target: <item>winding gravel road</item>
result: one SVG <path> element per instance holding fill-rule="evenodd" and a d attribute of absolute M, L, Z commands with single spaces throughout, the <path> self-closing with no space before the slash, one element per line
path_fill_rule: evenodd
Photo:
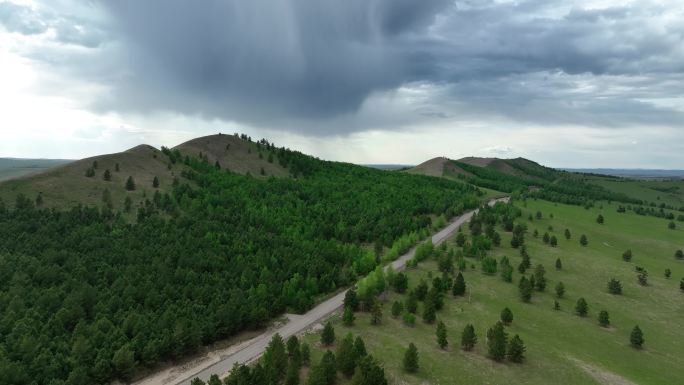
<path fill-rule="evenodd" d="M 235 363 L 247 363 L 259 357 L 264 351 L 274 334 L 278 333 L 285 339 L 292 335 L 301 333 L 342 307 L 346 290 L 324 301 L 303 315 L 291 317 L 288 323 L 276 329 L 268 331 L 253 340 L 250 344 L 212 364 L 206 366 L 190 376 L 175 383 L 179 385 L 190 385 L 192 379 L 198 377 L 206 382 L 212 374 L 223 375 L 230 371 Z M 432 243 L 437 245 L 443 242 L 474 215 L 478 210 L 472 210 L 454 219 L 443 229 L 432 236 Z M 415 247 L 391 263 L 395 271 L 403 270 L 406 264 L 415 254 Z M 499 201 L 508 201 L 508 198 L 491 199 L 487 204 L 492 205 Z"/>

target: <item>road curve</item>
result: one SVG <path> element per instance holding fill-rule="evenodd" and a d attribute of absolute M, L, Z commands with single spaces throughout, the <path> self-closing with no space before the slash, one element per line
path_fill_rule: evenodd
<path fill-rule="evenodd" d="M 273 335 L 278 332 L 284 339 L 304 331 L 342 307 L 345 294 L 345 290 L 324 301 L 303 315 L 295 317 L 279 328 L 265 332 L 243 348 L 202 369 L 194 374 L 175 383 L 179 385 L 190 385 L 192 379 L 197 378 L 207 381 L 212 374 L 222 375 L 230 371 L 235 363 L 247 363 L 259 357 L 265 350 Z M 444 241 L 475 214 L 478 210 L 472 210 L 455 218 L 444 228 L 432 236 L 433 244 L 438 245 Z M 415 253 L 415 246 L 412 249 L 392 262 L 392 266 L 395 271 L 402 270 Z M 499 201 L 508 201 L 508 197 L 489 200 L 488 204 L 492 205 Z"/>

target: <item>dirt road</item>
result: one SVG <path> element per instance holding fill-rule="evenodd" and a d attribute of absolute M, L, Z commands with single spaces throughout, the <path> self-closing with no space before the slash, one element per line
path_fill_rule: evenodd
<path fill-rule="evenodd" d="M 244 344 L 230 354 L 214 362 L 205 362 L 198 364 L 194 371 L 190 369 L 174 379 L 150 378 L 135 383 L 140 385 L 167 384 L 190 385 L 191 380 L 197 377 L 205 381 L 213 374 L 225 375 L 230 371 L 235 363 L 247 363 L 259 357 L 264 351 L 273 335 L 278 332 L 285 340 L 292 335 L 305 331 L 343 306 L 343 301 L 346 290 L 326 300 L 301 316 L 294 315 L 289 317 L 289 322 L 278 328 L 266 332 Z M 432 242 L 436 245 L 442 243 L 462 225 L 470 219 L 477 210 L 465 213 L 451 221 L 448 226 L 432 236 Z M 391 263 L 392 267 L 396 271 L 402 270 L 415 253 L 415 247 Z M 508 197 L 492 200 L 487 203 L 492 205 L 497 201 L 508 201 Z"/>

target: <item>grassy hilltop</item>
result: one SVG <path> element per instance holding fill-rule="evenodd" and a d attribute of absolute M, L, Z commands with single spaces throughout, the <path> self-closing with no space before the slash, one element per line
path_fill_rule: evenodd
<path fill-rule="evenodd" d="M 33 200 L 41 196 L 44 207 L 68 208 L 76 204 L 98 206 L 102 204 L 104 194 L 110 194 L 113 209 L 121 210 L 127 197 L 131 199 L 133 207 L 140 206 L 147 199 L 152 199 L 156 191 L 163 193 L 172 191 L 174 179 L 184 182 L 188 182 L 183 174 L 190 169 L 181 162 L 186 155 L 193 158 L 201 156 L 213 165 L 218 164 L 220 168 L 241 174 L 249 173 L 258 177 L 276 176 L 283 177 L 291 175 L 286 165 L 280 164 L 277 149 L 249 140 L 244 136 L 219 134 L 194 139 L 170 149 L 179 153 L 181 157 L 176 163 L 158 149 L 148 145 L 140 145 L 123 152 L 92 157 L 64 164 L 0 183 L 0 198 L 11 204 L 19 193 Z M 126 190 L 126 183 L 129 177 L 133 177 L 136 187 L 133 191 Z M 107 170 L 112 177 L 108 180 L 104 179 Z M 154 183 L 155 176 L 159 183 L 155 188 Z"/>

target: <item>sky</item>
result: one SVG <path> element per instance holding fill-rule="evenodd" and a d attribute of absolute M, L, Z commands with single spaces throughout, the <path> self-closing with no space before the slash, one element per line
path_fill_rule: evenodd
<path fill-rule="evenodd" d="M 192 0 L 0 0 L 0 157 L 78 158 L 121 151 L 139 144 L 173 146 L 200 135 L 241 132 L 326 159 L 366 164 L 415 164 L 437 156 L 525 157 L 553 167 L 684 168 L 684 7 L 679 0 L 418 0 Z"/>

